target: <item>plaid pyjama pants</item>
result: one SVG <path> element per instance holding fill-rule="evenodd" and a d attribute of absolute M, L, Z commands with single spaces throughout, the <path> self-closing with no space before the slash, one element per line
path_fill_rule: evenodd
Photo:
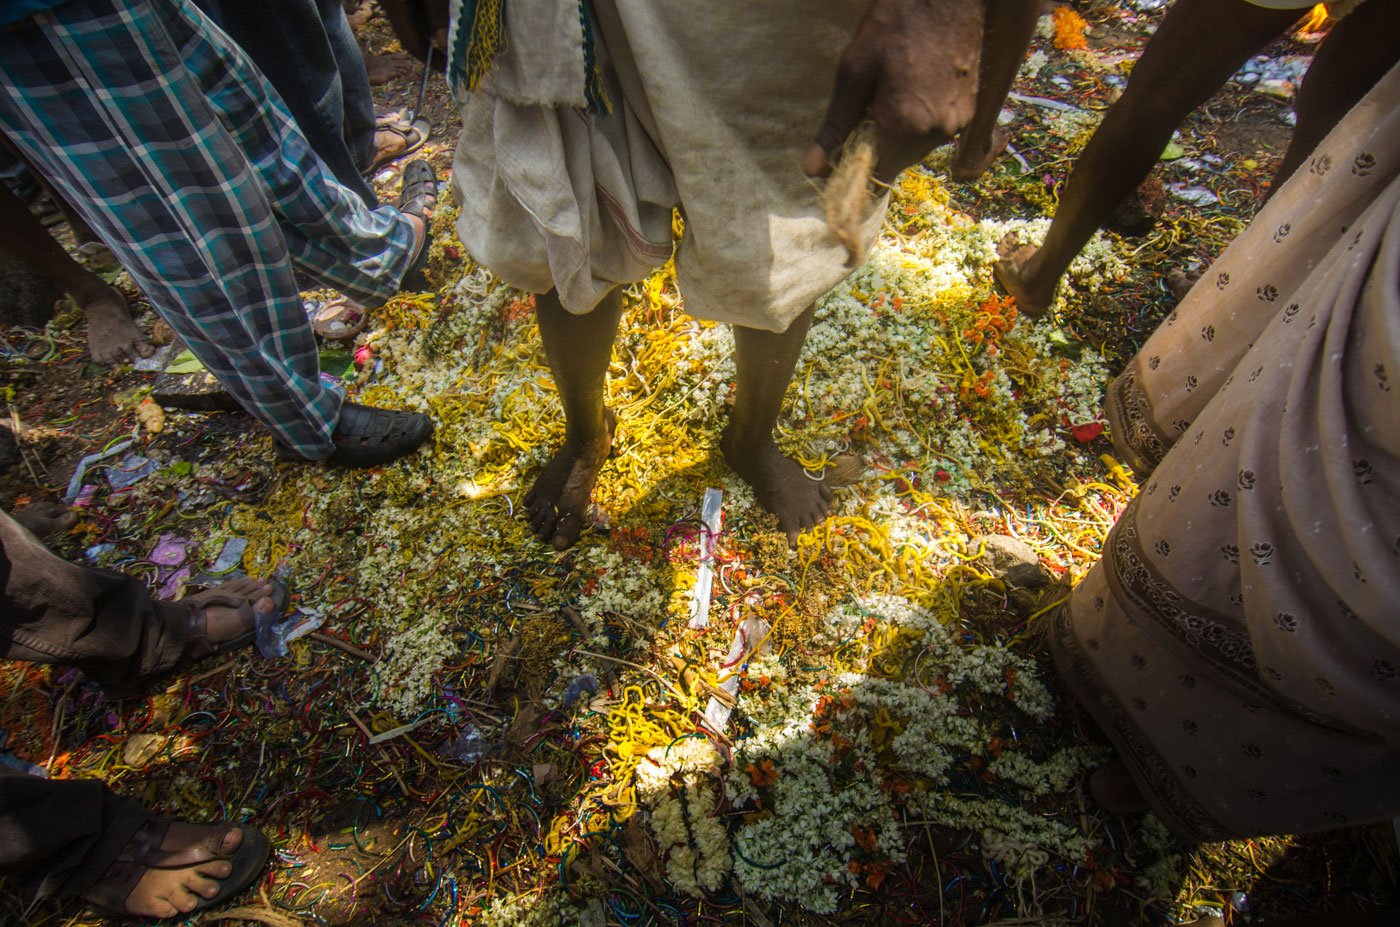
<path fill-rule="evenodd" d="M 293 267 L 365 304 L 379 305 L 394 294 L 413 257 L 413 228 L 393 207 L 368 208 L 324 167 L 294 123 L 280 97 L 235 44 L 186 0 L 73 0 L 0 32 L 0 127 L 104 240 L 164 318 L 244 408 L 266 425 L 278 440 L 310 459 L 329 457 L 342 396 L 320 382 L 316 344 L 296 284 Z"/>

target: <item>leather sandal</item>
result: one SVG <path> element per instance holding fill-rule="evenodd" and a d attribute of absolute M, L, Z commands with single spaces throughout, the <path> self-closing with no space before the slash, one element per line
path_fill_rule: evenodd
<path fill-rule="evenodd" d="M 249 886 L 267 864 L 271 848 L 267 837 L 257 829 L 224 824 L 210 825 L 210 833 L 202 844 L 176 851 L 160 849 L 173 819 L 150 817 L 136 832 L 94 883 L 80 895 L 85 900 L 109 913 L 129 917 L 142 916 L 129 911 L 127 900 L 145 874 L 152 869 L 174 870 L 185 869 L 226 858 L 232 866 L 230 874 L 221 880 L 219 890 L 213 898 L 203 899 L 189 912 L 179 915 L 181 919 L 225 902 Z M 242 841 L 230 857 L 218 852 L 230 831 L 242 831 Z"/>
<path fill-rule="evenodd" d="M 331 465 L 356 468 L 382 465 L 412 453 L 433 434 L 433 422 L 428 416 L 415 412 L 378 409 L 347 401 L 342 404 L 340 418 L 331 436 L 336 449 L 323 462 Z M 279 459 L 291 462 L 306 462 L 305 458 L 280 443 L 275 446 Z"/>
<path fill-rule="evenodd" d="M 430 164 L 425 160 L 420 159 L 411 162 L 404 167 L 401 176 L 401 190 L 398 207 L 405 214 L 414 216 L 424 223 L 424 238 L 401 282 L 400 289 L 412 292 L 429 292 L 432 287 L 425 274 L 428 256 L 431 249 L 432 237 L 429 223 L 437 202 L 438 179 Z"/>
<path fill-rule="evenodd" d="M 129 698 L 146 692 L 154 685 L 207 657 L 228 653 L 248 647 L 256 638 L 257 615 L 254 597 L 222 592 L 216 587 L 181 598 L 174 603 L 188 608 L 185 644 L 176 663 L 169 668 L 138 678 L 126 686 L 103 684 L 102 689 L 108 697 L 116 699 Z M 223 607 L 235 610 L 245 631 L 230 639 L 214 643 L 209 637 L 207 608 Z M 289 591 L 285 583 L 274 579 L 266 579 L 271 588 L 265 597 L 273 601 L 273 615 L 279 615 L 285 610 L 289 597 Z"/>

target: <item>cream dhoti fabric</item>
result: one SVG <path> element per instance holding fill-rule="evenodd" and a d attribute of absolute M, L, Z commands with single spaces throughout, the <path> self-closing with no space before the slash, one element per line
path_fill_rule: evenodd
<path fill-rule="evenodd" d="M 586 314 L 612 288 L 641 279 L 672 257 L 672 207 L 679 207 L 686 227 L 676 255 L 678 280 L 687 312 L 701 318 L 779 332 L 847 273 L 844 249 L 826 227 L 816 185 L 800 171 L 800 159 L 820 126 L 834 84 L 836 64 L 867 5 L 863 0 L 775 0 L 758 4 L 737 2 L 656 3 L 649 0 L 599 0 L 591 5 L 595 18 L 582 24 L 572 3 L 509 0 L 506 48 L 476 91 L 462 99 L 463 130 L 454 161 L 453 190 L 461 207 L 458 234 L 473 257 L 512 285 L 534 293 L 556 288 L 566 310 Z M 591 30 L 612 112 L 597 115 L 584 109 L 585 29 Z M 877 236 L 884 203 L 876 203 L 865 228 L 870 242 Z"/>
<path fill-rule="evenodd" d="M 1052 622 L 1052 649 L 1064 677 L 1115 743 L 1156 813 L 1181 835 L 1196 839 L 1312 831 L 1400 815 L 1400 485 L 1400 67 L 1352 111 L 1207 274 L 1111 388 L 1115 442 L 1147 481 L 1109 535 L 1102 557 Z"/>

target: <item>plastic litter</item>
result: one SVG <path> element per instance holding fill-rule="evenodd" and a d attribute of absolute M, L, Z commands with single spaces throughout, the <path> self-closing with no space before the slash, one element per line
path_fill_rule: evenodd
<path fill-rule="evenodd" d="M 176 567 L 184 563 L 188 555 L 190 540 L 176 535 L 167 533 L 161 535 L 148 557 L 151 562 L 159 566 L 168 567 Z"/>
<path fill-rule="evenodd" d="M 66 505 L 76 505 L 80 492 L 86 488 L 83 484 L 83 479 L 88 468 L 98 463 L 123 453 L 133 445 L 133 440 L 128 438 L 103 451 L 85 456 L 78 463 L 71 478 L 64 499 Z"/>
<path fill-rule="evenodd" d="M 1213 205 L 1219 203 L 1219 197 L 1208 188 L 1201 186 L 1181 184 L 1167 184 L 1167 188 L 1179 199 L 1191 205 L 1202 206 Z"/>
<path fill-rule="evenodd" d="M 411 723 L 398 726 L 374 735 L 368 739 L 368 744 L 373 745 L 389 741 L 414 730 L 420 726 L 421 721 L 416 721 Z"/>
<path fill-rule="evenodd" d="M 214 562 L 210 567 L 210 572 L 217 574 L 227 573 L 238 566 L 249 543 L 246 538 L 238 537 L 232 537 L 227 539 Z"/>
<path fill-rule="evenodd" d="M 571 708 L 585 695 L 590 696 L 596 695 L 598 691 L 598 685 L 596 677 L 591 672 L 580 675 L 571 681 L 561 695 L 561 706 L 566 709 Z"/>
<path fill-rule="evenodd" d="M 690 607 L 689 628 L 702 629 L 709 626 L 709 609 L 714 577 L 713 567 L 715 543 L 721 527 L 723 491 L 715 488 L 707 488 L 703 496 L 701 514 L 701 529 L 699 543 L 699 568 Z"/>
<path fill-rule="evenodd" d="M 489 746 L 481 732 L 473 724 L 468 724 L 459 735 L 445 742 L 436 751 L 445 758 L 463 764 L 474 764 L 484 757 Z"/>
<path fill-rule="evenodd" d="M 732 698 L 738 690 L 742 674 L 742 665 L 757 649 L 759 653 L 766 653 L 769 647 L 767 642 L 771 631 L 771 625 L 762 618 L 751 616 L 741 621 L 736 629 L 729 651 L 722 665 L 722 670 L 729 674 L 717 687 Z M 704 723 L 717 733 L 722 731 L 732 712 L 732 708 L 717 697 L 711 697 L 704 714 Z"/>
<path fill-rule="evenodd" d="M 129 488 L 159 470 L 159 464 L 155 461 L 140 455 L 128 453 L 116 466 L 108 468 L 106 474 L 109 485 L 113 491 L 120 491 Z"/>
<path fill-rule="evenodd" d="M 287 655 L 290 643 L 320 628 L 326 620 L 326 616 L 317 609 L 305 609 L 295 612 L 284 620 L 279 620 L 280 616 L 270 613 L 257 614 L 256 619 L 256 641 L 259 652 L 266 659 L 276 659 Z"/>
<path fill-rule="evenodd" d="M 115 544 L 111 543 L 101 543 L 87 548 L 84 552 L 84 556 L 89 562 L 98 563 L 102 557 L 115 548 Z"/>

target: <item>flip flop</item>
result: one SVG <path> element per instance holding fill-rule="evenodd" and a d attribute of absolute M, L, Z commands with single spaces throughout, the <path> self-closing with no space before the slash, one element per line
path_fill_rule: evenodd
<path fill-rule="evenodd" d="M 203 845 L 179 850 L 162 850 L 161 844 L 174 819 L 151 817 L 136 832 L 100 876 L 80 897 L 108 913 L 124 917 L 138 917 L 127 909 L 126 902 L 146 872 L 152 869 L 186 869 L 219 859 L 227 859 L 231 866 L 231 873 L 220 881 L 219 890 L 212 898 L 201 899 L 191 911 L 180 915 L 182 919 L 221 904 L 246 889 L 265 867 L 270 855 L 270 844 L 266 836 L 256 828 L 215 825 Z M 224 856 L 217 851 L 232 829 L 242 830 L 243 838 L 231 856 Z"/>
<path fill-rule="evenodd" d="M 181 656 L 181 662 L 192 662 L 210 656 L 231 652 L 248 646 L 255 640 L 257 613 L 254 608 L 254 601 L 249 597 L 221 593 L 215 587 L 176 601 L 190 606 L 186 644 Z M 243 634 L 222 642 L 212 642 L 208 639 L 207 622 L 207 608 L 219 606 L 236 609 L 248 628 Z M 289 596 L 288 586 L 279 580 L 269 579 L 271 590 L 266 597 L 273 601 L 272 614 L 280 614 L 286 607 Z"/>
<path fill-rule="evenodd" d="M 404 140 L 405 147 L 391 154 L 377 155 L 365 174 L 373 175 L 386 165 L 398 160 L 416 151 L 424 145 L 431 131 L 431 125 L 426 119 L 418 118 L 409 123 L 401 119 L 386 119 L 376 122 L 376 133 L 383 131 L 394 133 Z"/>
<path fill-rule="evenodd" d="M 122 699 L 143 694 L 162 681 L 203 659 L 232 652 L 249 646 L 254 642 L 256 635 L 257 614 L 252 597 L 220 592 L 220 585 L 207 590 L 181 598 L 172 603 L 189 606 L 185 646 L 175 664 L 167 669 L 140 677 L 127 685 L 102 684 L 102 689 L 109 698 Z M 227 607 L 237 611 L 246 631 L 225 641 L 213 642 L 208 638 L 207 611 L 209 607 Z M 271 591 L 267 595 L 273 602 L 273 614 L 280 614 L 286 607 L 290 593 L 285 583 L 270 578 Z"/>

